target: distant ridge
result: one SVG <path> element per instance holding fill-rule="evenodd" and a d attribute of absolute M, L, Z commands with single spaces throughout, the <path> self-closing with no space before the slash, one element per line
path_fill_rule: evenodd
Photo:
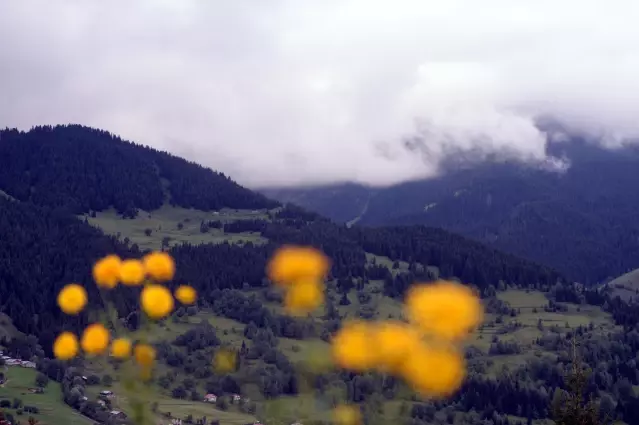
<path fill-rule="evenodd" d="M 75 213 L 104 210 L 114 206 L 121 214 L 133 215 L 138 208 L 150 211 L 157 209 L 167 200 L 173 205 L 204 210 L 216 210 L 224 207 L 255 209 L 276 207 L 278 203 L 242 187 L 223 174 L 164 152 L 125 141 L 105 131 L 76 125 L 35 127 L 27 132 L 9 129 L 0 131 L 0 157 L 3 165 L 0 169 L 0 188 L 20 201 L 29 201 L 42 206 L 67 208 Z"/>
<path fill-rule="evenodd" d="M 551 145 L 547 148 L 555 157 L 565 158 L 572 164 L 565 173 L 550 172 L 516 163 L 488 162 L 451 170 L 446 174 L 434 179 L 410 182 L 384 188 L 374 189 L 352 184 L 340 184 L 314 188 L 261 189 L 263 193 L 281 201 L 292 202 L 338 221 L 346 223 L 357 218 L 356 224 L 373 226 L 421 224 L 438 227 L 463 235 L 502 250 L 553 267 L 575 280 L 588 284 L 601 283 L 639 266 L 639 191 L 633 190 L 639 180 L 639 151 L 634 147 L 608 151 L 578 137 L 565 142 Z"/>

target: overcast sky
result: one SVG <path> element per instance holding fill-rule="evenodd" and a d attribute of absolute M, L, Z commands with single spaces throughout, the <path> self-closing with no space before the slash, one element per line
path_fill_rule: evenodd
<path fill-rule="evenodd" d="M 327 182 L 343 179 L 382 185 L 435 174 L 441 156 L 451 148 L 482 148 L 485 152 L 500 151 L 528 160 L 543 160 L 545 138 L 532 123 L 537 114 L 551 114 L 579 128 L 620 138 L 639 134 L 639 3 L 635 0 L 384 0 L 220 0 L 1 0 L 0 5 L 0 125 L 25 129 L 38 124 L 77 123 L 102 128 L 134 141 L 164 149 L 222 171 L 248 186 Z M 418 150 L 405 149 L 401 140 L 419 134 L 424 142 Z"/>

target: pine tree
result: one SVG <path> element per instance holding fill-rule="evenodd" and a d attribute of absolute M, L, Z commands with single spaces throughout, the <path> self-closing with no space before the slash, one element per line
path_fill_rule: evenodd
<path fill-rule="evenodd" d="M 573 337 L 572 344 L 572 365 L 571 370 L 566 377 L 566 381 L 568 392 L 564 391 L 562 396 L 556 397 L 553 401 L 551 409 L 553 419 L 557 425 L 604 425 L 599 419 L 599 413 L 597 405 L 591 397 L 585 402 L 585 391 L 589 376 L 589 372 L 585 369 L 577 352 L 577 344 Z"/>

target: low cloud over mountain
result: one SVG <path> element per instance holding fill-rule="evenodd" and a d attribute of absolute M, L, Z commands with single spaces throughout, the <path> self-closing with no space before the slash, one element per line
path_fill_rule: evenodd
<path fill-rule="evenodd" d="M 607 4 L 595 0 L 518 2 L 460 0 L 447 2 L 344 0 L 247 2 L 205 2 L 193 0 L 163 0 L 90 2 L 71 0 L 43 1 L 9 1 L 0 3 L 0 93 L 0 126 L 27 128 L 33 125 L 73 122 L 109 129 L 128 138 L 179 154 L 225 172 L 251 186 L 329 182 L 347 180 L 383 185 L 434 175 L 450 152 L 469 152 L 480 157 L 495 154 L 544 164 L 546 136 L 535 124 L 537 116 L 550 114 L 567 126 L 585 131 L 611 145 L 639 134 L 639 125 L 633 114 L 639 107 L 639 31 L 634 23 L 639 4 L 628 0 Z"/>

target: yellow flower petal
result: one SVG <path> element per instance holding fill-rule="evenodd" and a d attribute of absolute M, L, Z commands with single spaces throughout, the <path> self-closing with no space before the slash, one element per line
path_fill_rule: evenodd
<path fill-rule="evenodd" d="M 465 362 L 463 356 L 457 351 L 449 347 L 427 346 L 423 344 L 416 349 L 412 350 L 407 358 L 403 363 L 401 369 L 404 380 L 412 386 L 414 390 L 424 396 L 435 398 L 448 397 L 460 388 L 465 377 Z"/>
<path fill-rule="evenodd" d="M 376 325 L 373 330 L 373 344 L 377 353 L 379 365 L 382 369 L 394 373 L 398 372 L 402 364 L 413 350 L 420 344 L 421 337 L 417 330 L 411 326 L 398 321 L 386 321 Z"/>
<path fill-rule="evenodd" d="M 82 349 L 89 354 L 95 355 L 103 353 L 108 347 L 110 335 L 108 330 L 100 323 L 88 325 L 82 336 L 81 343 Z"/>
<path fill-rule="evenodd" d="M 173 279 L 175 272 L 175 264 L 173 259 L 167 252 L 154 252 L 145 256 L 143 260 L 144 266 L 149 276 L 158 281 L 167 281 Z"/>
<path fill-rule="evenodd" d="M 364 371 L 374 367 L 377 363 L 376 348 L 373 344 L 373 333 L 370 326 L 364 322 L 356 321 L 352 321 L 347 323 L 337 332 L 332 341 L 331 347 L 333 359 L 339 367 L 355 371 Z"/>
<path fill-rule="evenodd" d="M 314 310 L 324 302 L 324 287 L 319 281 L 312 279 L 307 279 L 295 283 L 287 288 L 287 290 L 284 301 L 285 308 L 291 315 L 302 315 Z"/>
<path fill-rule="evenodd" d="M 111 347 L 111 354 L 116 358 L 123 359 L 129 357 L 131 353 L 132 345 L 130 340 L 125 338 L 118 338 L 113 341 Z"/>
<path fill-rule="evenodd" d="M 146 273 L 145 269 L 141 261 L 134 259 L 129 259 L 123 261 L 120 268 L 120 281 L 124 284 L 130 286 L 135 286 L 140 285 L 143 281 L 145 277 Z"/>
<path fill-rule="evenodd" d="M 448 340 L 456 340 L 466 336 L 483 320 L 483 308 L 480 300 L 469 287 L 458 283 L 445 281 L 439 281 L 432 284 L 420 284 L 410 287 L 407 293 L 405 307 L 407 317 L 423 331 Z"/>
<path fill-rule="evenodd" d="M 87 294 L 85 289 L 81 285 L 75 284 L 68 284 L 59 292 L 57 300 L 59 306 L 64 313 L 72 315 L 78 314 L 85 306 L 87 302 Z"/>
<path fill-rule="evenodd" d="M 77 337 L 73 333 L 69 332 L 62 332 L 58 336 L 54 342 L 53 349 L 54 354 L 57 359 L 64 360 L 68 360 L 76 356 L 78 352 L 79 343 Z"/>
<path fill-rule="evenodd" d="M 107 289 L 112 289 L 117 285 L 120 274 L 120 269 L 122 262 L 120 258 L 116 255 L 109 255 L 95 263 L 93 270 L 93 276 L 94 280 L 98 286 Z"/>
<path fill-rule="evenodd" d="M 197 292 L 193 287 L 186 285 L 181 285 L 176 289 L 175 294 L 175 298 L 179 300 L 181 304 L 189 305 L 194 304 L 196 300 L 197 296 Z"/>
<path fill-rule="evenodd" d="M 329 266 L 329 260 L 322 252 L 310 247 L 284 246 L 277 251 L 267 266 L 267 276 L 274 282 L 281 285 L 287 285 L 300 280 L 307 279 L 323 279 L 328 272 Z"/>
<path fill-rule="evenodd" d="M 134 349 L 134 356 L 136 361 L 139 365 L 144 367 L 149 368 L 153 365 L 156 357 L 156 353 L 155 349 L 151 346 L 147 344 L 137 344 Z"/>
<path fill-rule="evenodd" d="M 355 407 L 347 405 L 339 405 L 333 410 L 332 414 L 334 423 L 341 425 L 358 425 L 361 421 L 361 414 L 359 409 Z"/>
<path fill-rule="evenodd" d="M 141 296 L 141 302 L 142 308 L 147 315 L 153 319 L 160 319 L 170 314 L 174 306 L 174 300 L 170 291 L 164 286 L 156 284 L 152 284 L 150 285 L 146 285 L 142 291 Z"/>
<path fill-rule="evenodd" d="M 222 374 L 227 373 L 234 370 L 236 365 L 236 352 L 226 349 L 219 349 L 215 354 L 213 362 L 214 370 L 218 373 Z"/>

